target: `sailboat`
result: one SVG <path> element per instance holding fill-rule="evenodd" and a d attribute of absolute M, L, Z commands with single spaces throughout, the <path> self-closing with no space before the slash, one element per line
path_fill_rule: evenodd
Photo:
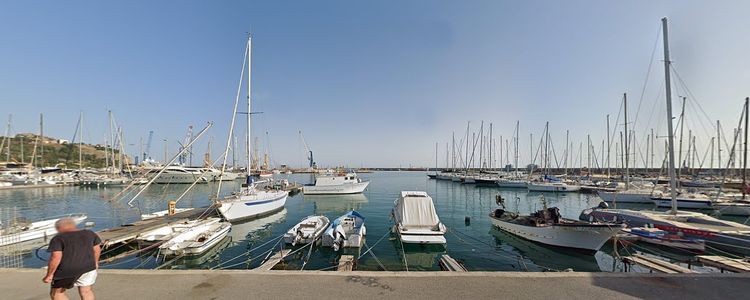
<path fill-rule="evenodd" d="M 668 145 L 668 169 L 670 178 L 671 208 L 668 212 L 648 211 L 638 211 L 626 209 L 609 209 L 607 204 L 603 202 L 597 207 L 587 209 L 582 212 L 578 219 L 592 221 L 600 221 L 623 222 L 630 227 L 652 227 L 667 231 L 680 233 L 689 238 L 704 239 L 706 244 L 720 249 L 736 253 L 747 253 L 750 248 L 750 226 L 728 221 L 721 220 L 701 213 L 682 211 L 677 210 L 677 183 L 675 166 L 674 135 L 672 120 L 672 107 L 670 75 L 670 65 L 668 41 L 668 27 L 667 18 L 662 18 L 662 24 L 664 47 L 664 60 L 665 78 L 667 117 Z"/>
<path fill-rule="evenodd" d="M 528 190 L 532 192 L 579 192 L 581 187 L 577 185 L 568 184 L 553 176 L 549 176 L 546 171 L 548 171 L 550 162 L 549 147 L 549 122 L 547 122 L 545 126 L 544 145 L 544 154 L 543 163 L 545 171 L 545 175 L 543 176 L 541 181 L 530 181 L 527 185 Z"/>
<path fill-rule="evenodd" d="M 517 120 L 514 139 L 514 158 L 515 160 L 514 165 L 515 169 L 512 177 L 505 177 L 497 180 L 497 185 L 502 188 L 527 188 L 528 181 L 519 174 L 518 165 L 519 156 L 518 155 L 518 149 L 520 122 Z"/>
<path fill-rule="evenodd" d="M 247 42 L 246 50 L 247 72 L 247 142 L 246 147 L 248 160 L 246 167 L 248 171 L 245 183 L 242 184 L 240 191 L 222 199 L 215 201 L 219 211 L 224 218 L 230 222 L 264 216 L 283 209 L 288 196 L 288 192 L 281 190 L 265 189 L 261 189 L 256 186 L 250 172 L 252 169 L 252 157 L 251 136 L 252 130 L 251 116 L 252 112 L 251 85 L 251 65 L 252 39 L 249 35 Z M 235 120 L 239 98 L 239 89 L 235 102 L 229 136 L 227 140 L 227 150 L 231 145 Z M 227 157 L 228 150 L 224 154 L 225 157 L 222 166 L 222 173 L 226 170 Z M 244 62 L 241 77 L 241 82 L 244 74 Z M 220 190 L 221 181 L 219 181 L 219 189 L 217 189 L 217 195 Z"/>

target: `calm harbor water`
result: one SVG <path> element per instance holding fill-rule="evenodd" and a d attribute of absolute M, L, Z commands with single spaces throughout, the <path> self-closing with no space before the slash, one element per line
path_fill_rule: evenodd
<path fill-rule="evenodd" d="M 358 270 L 439 270 L 438 261 L 440 255 L 446 253 L 465 264 L 469 270 L 502 271 L 549 271 L 571 269 L 578 271 L 618 271 L 622 268 L 612 257 L 613 248 L 609 244 L 595 254 L 584 254 L 562 249 L 542 246 L 493 229 L 487 214 L 495 207 L 495 195 L 500 194 L 505 198 L 508 209 L 526 213 L 542 208 L 541 194 L 519 189 L 503 189 L 427 179 L 425 172 L 377 172 L 359 175 L 365 180 L 370 180 L 371 184 L 365 194 L 336 196 L 306 196 L 298 194 L 288 199 L 284 210 L 260 219 L 234 224 L 228 238 L 204 255 L 187 259 L 166 260 L 150 255 L 128 257 L 101 266 L 105 268 L 123 268 L 205 269 L 212 268 L 245 269 L 257 267 L 266 256 L 267 251 L 275 246 L 281 235 L 305 216 L 316 214 L 326 216 L 332 220 L 349 210 L 357 210 L 366 217 L 367 236 L 366 242 L 373 255 L 362 250 L 347 249 L 347 254 L 362 255 L 358 263 Z M 187 185 L 154 185 L 140 197 L 136 208 L 131 208 L 126 204 L 127 200 L 111 201 L 121 188 L 92 188 L 70 187 L 0 191 L 0 218 L 5 219 L 14 216 L 37 220 L 69 213 L 86 213 L 95 224 L 92 229 L 97 230 L 114 227 L 137 220 L 140 213 L 166 209 L 166 203 L 183 192 Z M 389 213 L 401 190 L 425 190 L 432 196 L 441 220 L 449 229 L 447 246 L 420 246 L 410 245 L 402 248 L 400 242 L 389 232 L 392 225 Z M 285 268 L 310 270 L 329 269 L 335 266 L 340 254 L 327 248 L 316 247 L 309 251 L 309 247 L 293 254 Z M 573 193 L 544 194 L 548 205 L 559 207 L 564 217 L 577 219 L 582 209 L 597 205 L 600 201 L 596 195 Z M 40 267 L 45 265 L 47 256 L 43 241 L 0 251 L 3 261 L 15 261 L 24 267 Z M 196 186 L 190 194 L 178 203 L 178 207 L 202 207 L 210 204 L 209 195 L 215 194 L 218 184 L 211 183 Z M 276 175 L 300 183 L 310 182 L 313 178 L 308 174 Z M 617 249 L 622 253 L 637 250 L 672 257 L 660 249 L 638 246 L 638 249 Z M 222 195 L 238 189 L 238 183 L 223 183 Z"/>

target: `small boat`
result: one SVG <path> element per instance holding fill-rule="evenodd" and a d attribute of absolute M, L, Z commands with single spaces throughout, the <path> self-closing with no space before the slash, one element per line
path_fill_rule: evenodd
<path fill-rule="evenodd" d="M 630 189 L 632 190 L 613 191 L 597 190 L 596 192 L 599 197 L 603 200 L 607 202 L 624 203 L 653 203 L 652 196 L 652 189 Z"/>
<path fill-rule="evenodd" d="M 266 189 L 258 188 L 250 175 L 246 177 L 247 182 L 243 183 L 240 191 L 217 201 L 218 209 L 222 216 L 228 221 L 233 222 L 261 217 L 269 215 L 283 209 L 288 196 L 288 192 L 280 190 Z"/>
<path fill-rule="evenodd" d="M 298 244 L 307 244 L 313 242 L 319 238 L 326 229 L 330 223 L 328 218 L 324 216 L 309 216 L 301 220 L 301 221 L 286 232 L 283 237 L 285 243 L 290 244 L 294 246 Z"/>
<path fill-rule="evenodd" d="M 219 218 L 210 218 L 203 220 L 188 220 L 179 222 L 169 223 L 151 230 L 139 234 L 136 240 L 143 243 L 150 243 L 164 241 L 168 241 L 178 234 L 190 229 L 204 225 L 208 225 L 219 222 Z"/>
<path fill-rule="evenodd" d="M 201 254 L 217 244 L 226 237 L 231 228 L 231 224 L 227 222 L 223 222 L 218 218 L 210 218 L 197 225 L 183 231 L 175 235 L 159 247 L 160 254 L 167 256 L 175 256 L 182 255 L 189 256 Z"/>
<path fill-rule="evenodd" d="M 628 228 L 622 229 L 623 234 L 617 238 L 619 238 L 628 240 L 629 239 L 648 243 L 668 247 L 699 251 L 701 252 L 705 251 L 705 240 L 688 238 L 679 235 L 655 228 L 639 227 L 634 227 L 632 228 Z"/>
<path fill-rule="evenodd" d="M 33 222 L 20 221 L 9 224 L 4 224 L 0 223 L 0 246 L 4 246 L 43 238 L 47 239 L 52 237 L 57 234 L 55 223 L 63 217 L 56 218 Z M 64 217 L 72 218 L 76 225 L 84 221 L 88 217 L 84 214 L 72 214 Z"/>
<path fill-rule="evenodd" d="M 166 216 L 169 214 L 169 210 L 161 210 L 163 211 L 159 211 L 151 213 L 145 214 L 141 214 L 141 220 L 147 220 Z M 177 213 L 189 211 L 193 209 L 194 208 L 176 208 L 174 212 Z"/>
<path fill-rule="evenodd" d="M 394 207 L 392 211 L 392 215 L 395 223 L 394 231 L 397 232 L 402 242 L 409 244 L 445 244 L 446 240 L 444 236 L 447 231 L 446 227 L 440 220 L 438 216 L 432 199 L 426 192 L 420 191 L 402 191 L 399 198 L 394 203 Z"/>
<path fill-rule="evenodd" d="M 366 229 L 364 223 L 365 217 L 356 211 L 352 210 L 336 219 L 332 222 L 330 227 L 325 231 L 322 240 L 322 246 L 327 247 L 332 247 L 335 252 L 342 248 L 359 248 L 362 246 L 366 233 Z"/>
<path fill-rule="evenodd" d="M 590 252 L 596 252 L 610 239 L 616 235 L 626 225 L 603 222 L 587 222 L 562 218 L 557 207 L 545 208 L 527 216 L 516 213 L 506 211 L 501 203 L 501 207 L 494 210 L 490 215 L 492 224 L 502 230 L 528 240 L 548 245 L 583 250 Z"/>
<path fill-rule="evenodd" d="M 361 193 L 366 189 L 369 184 L 369 181 L 363 181 L 354 173 L 349 173 L 345 174 L 341 174 L 333 176 L 324 176 L 316 177 L 314 185 L 305 185 L 303 188 L 303 194 L 310 195 L 335 194 L 352 194 Z"/>

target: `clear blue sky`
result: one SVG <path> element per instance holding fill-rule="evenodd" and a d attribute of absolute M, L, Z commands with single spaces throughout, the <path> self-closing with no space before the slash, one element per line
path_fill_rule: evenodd
<path fill-rule="evenodd" d="M 605 114 L 616 117 L 622 92 L 630 93 L 631 113 L 640 115 L 636 125 L 640 140 L 648 127 L 664 133 L 661 50 L 658 45 L 641 110 L 637 108 L 662 17 L 670 17 L 672 53 L 676 68 L 707 116 L 694 104 L 688 105 L 688 125 L 701 134 L 698 141 L 701 155 L 716 118 L 726 123 L 726 134 L 735 126 L 743 98 L 750 94 L 750 27 L 747 19 L 748 1 L 146 1 L 4 1 L 0 6 L 0 121 L 13 113 L 13 133 L 37 131 L 38 113 L 46 114 L 46 134 L 67 139 L 73 135 L 79 111 L 85 111 L 85 140 L 102 143 L 106 130 L 106 111 L 111 108 L 131 144 L 155 130 L 154 155 L 160 159 L 165 138 L 170 140 L 170 151 L 175 151 L 189 124 L 200 128 L 207 120 L 217 123 L 209 135 L 215 139 L 214 153 L 219 153 L 226 137 L 247 31 L 254 34 L 253 96 L 256 110 L 265 112 L 256 118 L 255 135 L 269 131 L 271 153 L 276 164 L 302 165 L 304 156 L 297 132 L 301 129 L 321 165 L 376 166 L 434 165 L 434 142 L 441 142 L 441 157 L 452 130 L 462 134 L 467 123 L 494 122 L 496 136 L 510 137 L 516 120 L 521 120 L 521 157 L 528 157 L 528 133 L 539 136 L 547 120 L 557 149 L 562 149 L 566 128 L 577 146 L 590 133 L 598 150 L 605 135 Z M 199 158 L 206 147 L 205 141 L 195 147 Z M 130 146 L 128 152 L 135 154 L 137 147 Z"/>

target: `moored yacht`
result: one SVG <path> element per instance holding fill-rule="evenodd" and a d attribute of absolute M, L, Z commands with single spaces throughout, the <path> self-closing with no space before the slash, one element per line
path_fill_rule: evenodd
<path fill-rule="evenodd" d="M 361 193 L 366 189 L 369 184 L 369 181 L 363 181 L 354 173 L 347 173 L 345 174 L 340 174 L 332 176 L 319 176 L 315 178 L 315 183 L 310 185 L 305 185 L 303 188 L 303 194 L 311 195 L 334 194 L 354 194 Z"/>

